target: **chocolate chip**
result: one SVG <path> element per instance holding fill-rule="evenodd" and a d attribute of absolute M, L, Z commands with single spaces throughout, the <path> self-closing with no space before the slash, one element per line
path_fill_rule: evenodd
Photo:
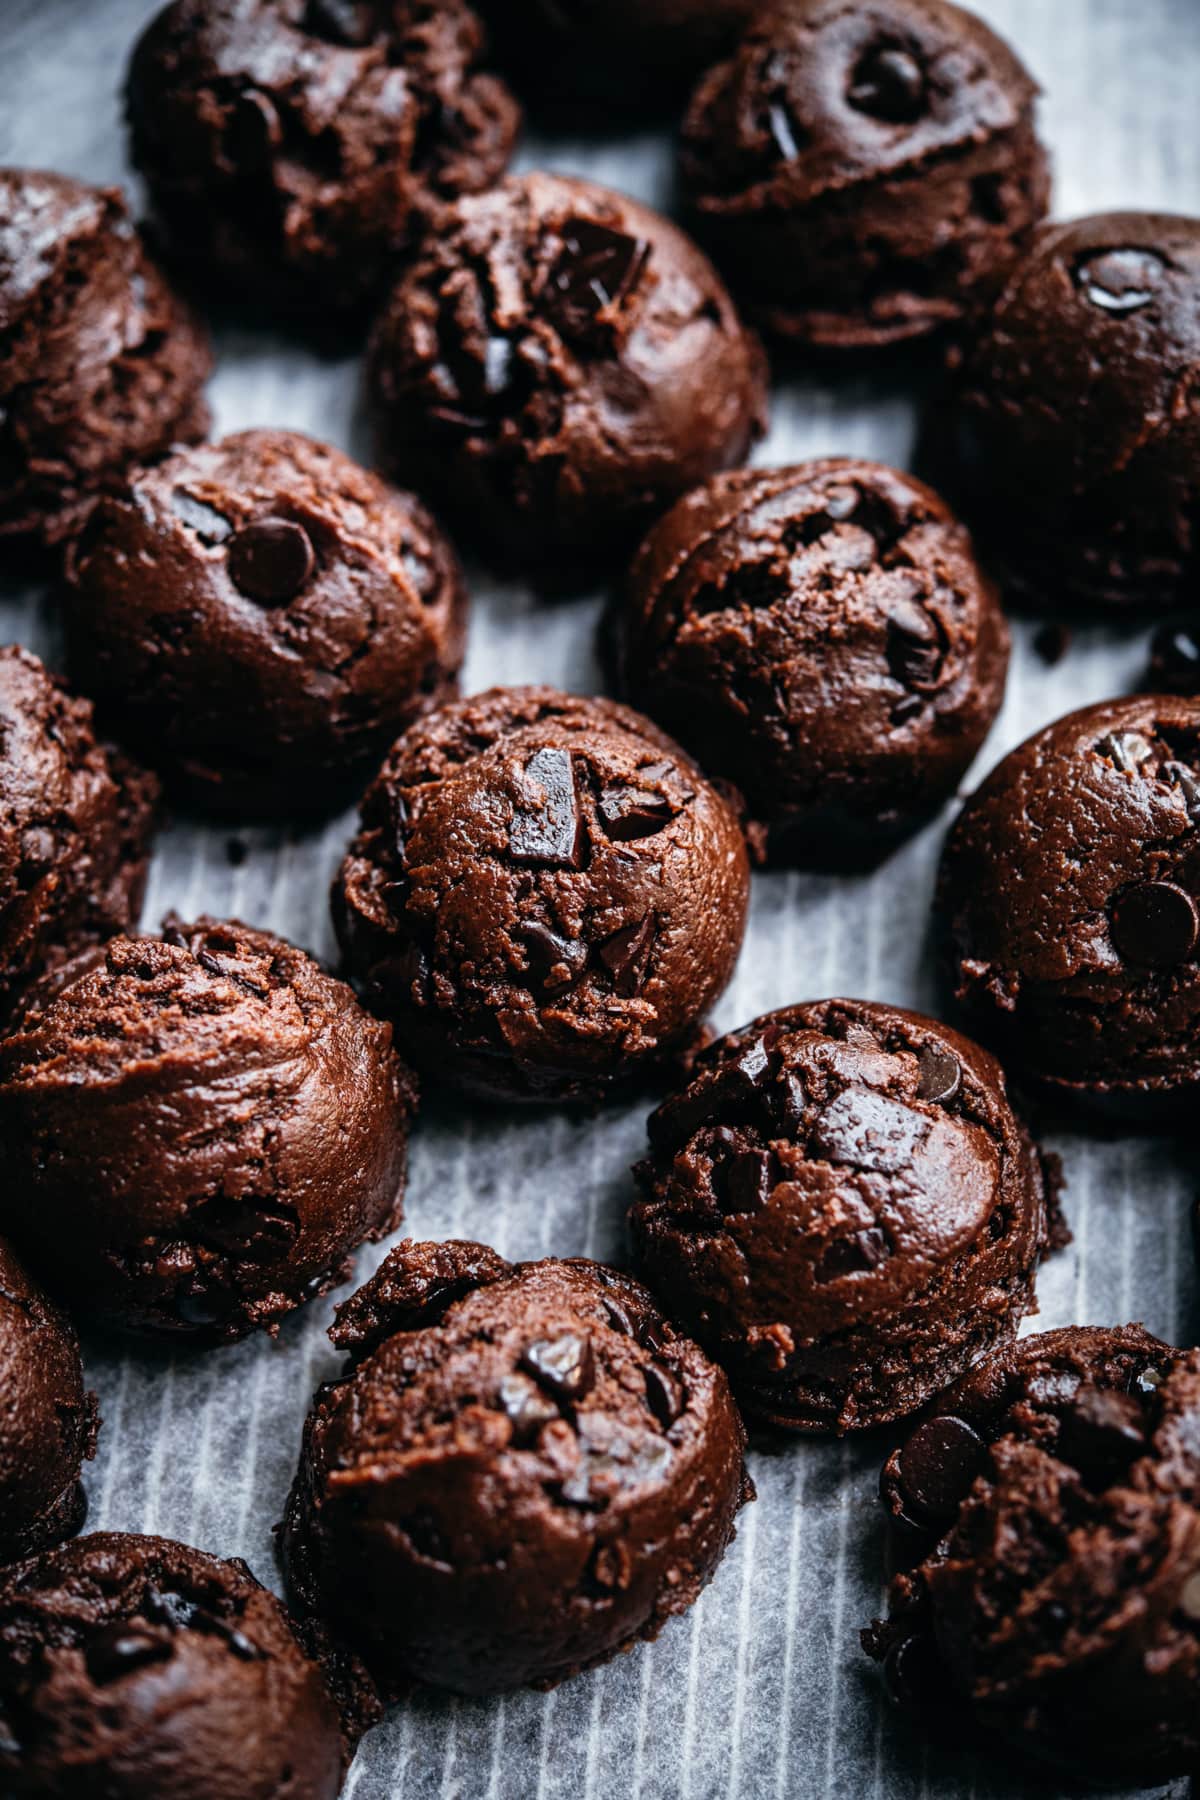
<path fill-rule="evenodd" d="M 527 792 L 530 787 L 541 794 L 528 809 L 514 812 L 509 831 L 509 851 L 517 862 L 574 868 L 581 867 L 583 850 L 583 823 L 576 795 L 573 759 L 569 752 L 556 748 L 543 748 L 533 754 L 523 770 Z"/>
<path fill-rule="evenodd" d="M 617 842 L 630 841 L 658 833 L 675 815 L 677 810 L 664 794 L 643 788 L 617 783 L 604 787 L 599 797 L 598 816 L 607 836 Z"/>
<path fill-rule="evenodd" d="M 594 338 L 606 311 L 633 291 L 651 256 L 651 244 L 613 228 L 587 219 L 574 219 L 562 229 L 562 246 L 551 268 L 547 285 L 547 311 L 564 335 L 584 339 Z"/>
<path fill-rule="evenodd" d="M 527 1441 L 535 1437 L 542 1427 L 559 1416 L 557 1408 L 532 1380 L 518 1372 L 501 1378 L 498 1394 L 501 1406 L 513 1425 L 515 1441 Z"/>
<path fill-rule="evenodd" d="M 784 1070 L 774 1088 L 771 1107 L 773 1118 L 783 1132 L 792 1136 L 798 1135 L 803 1126 L 807 1097 L 802 1078 L 796 1070 Z"/>
<path fill-rule="evenodd" d="M 918 1098 L 944 1105 L 954 1101 L 961 1089 L 961 1067 L 956 1057 L 950 1052 L 927 1044 L 920 1051 L 918 1057 L 919 1080 L 917 1091 Z"/>
<path fill-rule="evenodd" d="M 668 1429 L 679 1416 L 683 1409 L 683 1393 L 680 1383 L 671 1372 L 658 1363 L 652 1363 L 645 1368 L 644 1375 L 647 1401 L 652 1412 L 664 1429 Z"/>
<path fill-rule="evenodd" d="M 771 1154 L 763 1149 L 751 1148 L 737 1151 L 719 1164 L 717 1174 L 723 1208 L 728 1213 L 747 1213 L 759 1211 L 766 1206 L 774 1186 Z"/>
<path fill-rule="evenodd" d="M 231 580 L 242 595 L 267 606 L 286 604 L 303 588 L 314 570 L 314 556 L 311 541 L 303 527 L 292 521 L 279 518 L 267 518 L 247 525 L 234 535 L 228 548 L 228 567 Z"/>
<path fill-rule="evenodd" d="M 568 987 L 582 971 L 587 959 L 587 948 L 581 942 L 564 938 L 540 921 L 533 921 L 518 927 L 518 937 L 528 952 L 530 973 L 537 977 L 546 991 L 555 992 Z"/>
<path fill-rule="evenodd" d="M 821 1283 L 850 1274 L 867 1272 L 879 1266 L 889 1256 L 890 1244 L 885 1232 L 880 1227 L 870 1227 L 833 1240 L 814 1270 L 815 1278 Z"/>
<path fill-rule="evenodd" d="M 598 945 L 596 954 L 612 978 L 617 993 L 623 997 L 635 997 L 644 986 L 656 933 L 654 917 L 649 914 L 630 925 L 619 929 Z"/>
<path fill-rule="evenodd" d="M 762 1097 L 771 1084 L 771 1052 L 761 1034 L 743 1043 L 734 1057 L 722 1062 L 718 1068 L 701 1070 L 687 1087 L 661 1104 L 651 1115 L 647 1127 L 652 1145 L 657 1149 L 673 1149 L 685 1141 L 698 1127 L 717 1117 L 733 1122 L 758 1117 L 763 1111 Z"/>
<path fill-rule="evenodd" d="M 926 85 L 924 71 L 912 51 L 896 44 L 877 44 L 866 51 L 855 67 L 848 95 L 849 102 L 856 109 L 889 123 L 912 123 L 923 111 Z"/>
<path fill-rule="evenodd" d="M 187 528 L 195 533 L 204 543 L 212 545 L 220 544 L 230 537 L 233 527 L 228 518 L 181 487 L 175 487 L 170 494 L 170 508 Z"/>
<path fill-rule="evenodd" d="M 1094 746 L 1096 754 L 1107 759 L 1121 773 L 1134 773 L 1153 753 L 1153 745 L 1143 734 L 1132 731 L 1105 734 Z"/>
<path fill-rule="evenodd" d="M 1126 890 L 1114 902 L 1110 922 L 1112 940 L 1125 961 L 1152 968 L 1168 968 L 1190 959 L 1195 949 L 1200 928 L 1196 904 L 1191 895 L 1175 883 L 1164 881 L 1143 882 Z"/>
<path fill-rule="evenodd" d="M 1163 259 L 1153 252 L 1141 249 L 1119 248 L 1099 251 L 1081 259 L 1075 267 L 1075 281 L 1091 303 L 1109 313 L 1124 315 L 1141 309 L 1154 299 L 1160 287 L 1164 266 Z"/>
<path fill-rule="evenodd" d="M 986 1462 L 986 1445 L 969 1424 L 951 1414 L 927 1420 L 914 1431 L 898 1455 L 898 1474 L 903 1497 L 909 1508 L 935 1526 L 951 1521 Z"/>
<path fill-rule="evenodd" d="M 552 1340 L 538 1340 L 528 1346 L 521 1359 L 526 1368 L 557 1398 L 572 1401 L 579 1399 L 589 1391 L 594 1381 L 594 1358 L 590 1340 L 586 1335 L 567 1332 Z"/>
<path fill-rule="evenodd" d="M 171 1655 L 170 1637 L 134 1623 L 118 1622 L 103 1629 L 87 1642 L 84 1654 L 85 1663 L 92 1680 L 99 1684 L 106 1684 L 151 1663 L 164 1660 Z"/>
<path fill-rule="evenodd" d="M 886 654 L 889 670 L 896 680 L 907 686 L 929 686 L 935 684 L 944 658 L 940 636 L 936 623 L 925 610 L 912 602 L 903 601 L 894 603 L 888 612 Z"/>
<path fill-rule="evenodd" d="M 1077 1469 L 1088 1483 L 1104 1483 L 1121 1474 L 1145 1450 L 1145 1424 L 1141 1405 L 1131 1395 L 1085 1384 L 1079 1388 L 1062 1420 L 1057 1446 L 1058 1455 Z"/>

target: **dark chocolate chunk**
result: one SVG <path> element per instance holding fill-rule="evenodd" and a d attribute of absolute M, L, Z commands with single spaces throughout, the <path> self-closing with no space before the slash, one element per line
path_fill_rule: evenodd
<path fill-rule="evenodd" d="M 905 1507 L 937 1526 L 948 1522 L 954 1517 L 976 1477 L 986 1466 L 987 1450 L 982 1438 L 964 1420 L 945 1414 L 926 1421 L 913 1432 L 899 1454 L 898 1473 Z"/>
<path fill-rule="evenodd" d="M 523 1365 L 556 1397 L 568 1401 L 579 1400 L 590 1390 L 594 1380 L 594 1359 L 590 1340 L 586 1335 L 567 1332 L 552 1340 L 538 1340 L 528 1346 L 522 1356 Z"/>
<path fill-rule="evenodd" d="M 625 997 L 632 997 L 640 993 L 645 983 L 655 938 L 655 923 L 653 915 L 648 914 L 641 919 L 616 931 L 597 946 L 597 956 L 611 976 L 617 993 Z"/>
<path fill-rule="evenodd" d="M 529 810 L 515 811 L 509 830 L 509 850 L 516 861 L 579 869 L 582 861 L 584 827 L 575 788 L 574 761 L 569 752 L 555 747 L 536 750 L 524 767 L 525 791 L 530 800 Z"/>
<path fill-rule="evenodd" d="M 886 1233 L 879 1227 L 872 1226 L 835 1239 L 825 1251 L 814 1272 L 818 1281 L 830 1281 L 849 1274 L 869 1272 L 880 1265 L 888 1256 L 890 1247 Z"/>
<path fill-rule="evenodd" d="M 956 1098 L 960 1090 L 962 1073 L 958 1059 L 949 1051 L 927 1044 L 921 1050 L 918 1057 L 919 1079 L 917 1092 L 918 1098 L 946 1105 Z"/>
<path fill-rule="evenodd" d="M 650 1363 L 644 1372 L 647 1401 L 651 1410 L 664 1428 L 668 1430 L 683 1410 L 684 1400 L 681 1384 L 672 1372 L 659 1363 Z"/>
<path fill-rule="evenodd" d="M 896 602 L 889 611 L 886 654 L 889 669 L 895 679 L 907 686 L 929 686 L 935 683 L 941 668 L 943 653 L 939 632 L 936 624 L 927 611 L 913 602 Z"/>
<path fill-rule="evenodd" d="M 767 1204 L 774 1184 L 771 1152 L 764 1149 L 751 1148 L 736 1151 L 719 1165 L 719 1185 L 723 1209 L 730 1213 L 747 1213 L 760 1210 Z"/>
<path fill-rule="evenodd" d="M 542 1426 L 559 1417 L 558 1409 L 551 1399 L 527 1376 L 515 1372 L 502 1378 L 498 1392 L 501 1406 L 513 1424 L 515 1441 L 526 1442 L 536 1437 Z"/>
<path fill-rule="evenodd" d="M 675 815 L 677 810 L 665 794 L 648 789 L 613 783 L 601 791 L 598 803 L 598 816 L 607 836 L 614 841 L 623 842 L 659 833 Z"/>
<path fill-rule="evenodd" d="M 1076 1467 L 1087 1482 L 1104 1483 L 1120 1475 L 1146 1448 L 1146 1425 L 1142 1405 L 1131 1395 L 1087 1384 L 1080 1387 L 1062 1421 L 1057 1446 L 1058 1455 Z"/>
<path fill-rule="evenodd" d="M 547 286 L 547 309 L 564 335 L 586 340 L 595 336 L 603 314 L 630 294 L 640 278 L 652 254 L 649 242 L 591 220 L 574 218 L 562 230 L 562 246 L 550 270 Z"/>
<path fill-rule="evenodd" d="M 1126 314 L 1138 311 L 1152 302 L 1160 290 L 1164 266 L 1163 260 L 1157 253 L 1143 249 L 1106 249 L 1082 258 L 1075 266 L 1075 281 L 1091 303 L 1109 313 Z"/>
<path fill-rule="evenodd" d="M 1136 731 L 1118 731 L 1105 734 L 1095 745 L 1096 753 L 1110 762 L 1118 770 L 1124 773 L 1133 773 L 1153 755 L 1153 745 L 1143 733 Z"/>
<path fill-rule="evenodd" d="M 94 1681 L 103 1685 L 150 1663 L 167 1659 L 172 1653 L 170 1638 L 162 1632 L 119 1621 L 103 1629 L 87 1641 L 84 1657 L 88 1671 Z"/>
<path fill-rule="evenodd" d="M 926 87 L 925 75 L 919 60 L 909 49 L 897 44 L 878 44 L 869 48 L 856 65 L 848 95 L 850 104 L 856 109 L 891 124 L 912 123 L 919 117 L 924 107 Z"/>
<path fill-rule="evenodd" d="M 182 487 L 177 486 L 171 491 L 169 499 L 171 509 L 181 521 L 205 543 L 212 545 L 220 544 L 228 539 L 233 529 L 230 521 L 214 507 L 202 501 Z"/>
<path fill-rule="evenodd" d="M 1195 899 L 1182 888 L 1170 881 L 1148 881 L 1127 889 L 1118 896 L 1112 907 L 1110 925 L 1112 939 L 1123 959 L 1150 968 L 1169 968 L 1190 959 L 1195 951 L 1200 925 Z"/>
<path fill-rule="evenodd" d="M 293 521 L 280 518 L 266 518 L 245 526 L 229 540 L 228 567 L 231 580 L 242 595 L 268 606 L 285 604 L 299 593 L 311 576 L 315 561 L 311 541 L 303 527 Z"/>
<path fill-rule="evenodd" d="M 518 935 L 528 953 L 530 972 L 538 978 L 544 991 L 556 992 L 569 986 L 583 970 L 587 959 L 587 948 L 581 941 L 564 938 L 541 921 L 531 921 L 520 926 Z"/>

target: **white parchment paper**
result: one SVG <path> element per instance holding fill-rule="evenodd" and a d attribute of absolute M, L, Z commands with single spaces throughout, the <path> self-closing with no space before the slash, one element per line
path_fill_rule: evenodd
<path fill-rule="evenodd" d="M 760 1499 L 743 1513 L 738 1538 L 701 1602 L 658 1641 L 551 1693 L 475 1703 L 426 1693 L 393 1712 L 363 1746 L 346 1785 L 353 1800 L 756 1800 L 808 1796 L 997 1800 L 1041 1788 L 985 1757 L 952 1756 L 915 1742 L 886 1710 L 856 1633 L 882 1604 L 882 1532 L 874 1494 L 881 1444 L 802 1442 L 751 1456 Z M 272 1543 L 312 1389 L 338 1362 L 324 1335 L 330 1302 L 291 1318 L 279 1337 L 205 1354 L 162 1354 L 86 1342 L 87 1372 L 104 1416 L 98 1459 L 87 1472 L 92 1527 L 163 1532 L 249 1564 L 277 1587 Z M 977 9 L 1012 40 L 1044 85 L 1042 124 L 1053 153 L 1060 216 L 1122 205 L 1200 212 L 1200 0 L 976 0 Z M 587 1122 L 546 1114 L 504 1117 L 430 1100 L 414 1136 L 405 1231 L 422 1237 L 478 1236 L 514 1259 L 553 1253 L 621 1257 L 629 1165 L 642 1148 L 644 1106 L 615 1109 Z M 866 878 L 756 875 L 747 947 L 715 1022 L 727 1029 L 770 1007 L 836 992 L 935 1007 L 926 922 L 943 819 Z M 1061 1135 L 1051 1141 L 1065 1159 L 1074 1244 L 1042 1273 L 1040 1324 L 1140 1321 L 1172 1341 L 1197 1342 L 1200 1318 L 1188 1216 L 1198 1159 L 1171 1143 Z M 0 164 L 36 164 L 130 187 L 118 95 L 128 48 L 156 0 L 0 0 Z M 144 918 L 152 926 L 167 908 L 237 915 L 333 956 L 326 889 L 352 825 L 349 814 L 314 835 L 265 829 L 242 833 L 250 855 L 232 867 L 225 832 L 179 821 L 159 840 Z M 326 361 L 268 332 L 221 327 L 212 396 L 218 431 L 265 424 L 300 428 L 367 457 L 355 361 Z M 765 464 L 838 451 L 910 463 L 926 357 L 879 374 L 787 375 L 774 390 L 772 431 L 754 459 Z M 474 610 L 464 688 L 540 679 L 585 692 L 601 688 L 593 641 L 599 596 L 553 607 L 473 569 Z M 1145 663 L 1145 633 L 1077 628 L 1067 658 L 1047 669 L 1032 649 L 1032 626 L 1018 622 L 1007 702 L 977 774 L 1034 728 L 1073 707 L 1130 687 Z M 671 193 L 671 141 L 667 131 L 623 141 L 526 140 L 520 162 L 583 173 L 664 206 Z M 53 602 L 0 568 L 0 635 L 58 661 Z M 383 1250 L 361 1255 L 364 1277 Z"/>

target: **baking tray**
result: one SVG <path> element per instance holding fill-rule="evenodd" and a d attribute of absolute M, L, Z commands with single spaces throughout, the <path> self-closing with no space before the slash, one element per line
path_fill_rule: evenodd
<path fill-rule="evenodd" d="M 883 1603 L 883 1535 L 874 1491 L 882 1444 L 873 1438 L 756 1447 L 749 1457 L 760 1499 L 742 1513 L 737 1539 L 700 1603 L 657 1641 L 551 1692 L 476 1702 L 421 1692 L 366 1739 L 347 1781 L 346 1800 L 743 1800 L 811 1796 L 992 1800 L 1052 1790 L 994 1761 L 922 1745 L 888 1712 L 856 1635 Z M 104 1419 L 97 1459 L 87 1473 L 91 1527 L 161 1532 L 248 1563 L 276 1587 L 272 1532 L 289 1485 L 310 1393 L 339 1363 L 326 1338 L 328 1300 L 288 1320 L 278 1337 L 199 1354 L 120 1349 L 87 1339 L 84 1358 Z M 1200 0 L 977 0 L 977 9 L 1014 43 L 1043 84 L 1042 125 L 1054 157 L 1058 215 L 1125 205 L 1200 213 Z M 421 1237 L 477 1236 L 512 1258 L 578 1254 L 622 1258 L 629 1169 L 643 1142 L 644 1103 L 612 1108 L 592 1118 L 463 1110 L 430 1096 L 413 1139 L 405 1231 Z M 927 917 L 944 817 L 867 877 L 756 874 L 746 949 L 714 1022 L 725 1029 L 783 1003 L 840 992 L 936 1009 Z M 1196 1156 L 1169 1142 L 1050 1133 L 1046 1142 L 1064 1156 L 1073 1244 L 1042 1272 L 1040 1326 L 1136 1319 L 1173 1342 L 1197 1342 L 1200 1325 L 1188 1216 L 1196 1188 Z M 0 163 L 36 164 L 137 189 L 126 160 L 118 99 L 126 54 L 155 0 L 0 0 Z M 333 957 L 326 890 L 352 826 L 347 814 L 316 834 L 264 828 L 237 833 L 250 854 L 234 867 L 227 831 L 178 821 L 158 842 L 143 916 L 153 926 L 167 909 L 237 915 Z M 772 430 L 754 458 L 763 464 L 838 452 L 910 465 L 932 358 L 919 351 L 866 372 L 785 372 L 774 388 Z M 356 360 L 328 360 L 269 332 L 219 324 L 212 396 L 217 431 L 267 424 L 301 428 L 367 458 Z M 525 587 L 470 569 L 474 608 L 464 688 L 533 680 L 598 692 L 595 630 L 601 595 L 548 606 Z M 979 762 L 982 771 L 1030 731 L 1070 708 L 1129 688 L 1145 666 L 1145 635 L 1076 627 L 1067 657 L 1047 668 L 1033 649 L 1034 625 L 1017 620 L 1007 703 Z M 672 193 L 669 131 L 596 141 L 528 136 L 519 163 L 579 172 L 664 206 Z M 21 640 L 53 663 L 60 660 L 52 597 L 0 572 L 0 641 Z M 362 1252 L 359 1278 L 374 1268 L 386 1246 Z M 1185 1781 L 1146 1792 L 1184 1797 Z"/>

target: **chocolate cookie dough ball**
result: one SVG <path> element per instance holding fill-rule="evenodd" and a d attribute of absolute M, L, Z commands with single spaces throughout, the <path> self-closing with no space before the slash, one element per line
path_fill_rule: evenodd
<path fill-rule="evenodd" d="M 22 987 L 48 967 L 114 934 L 137 925 L 158 798 L 157 782 L 109 745 L 96 740 L 91 702 L 72 696 L 32 654 L 16 646 L 0 647 L 0 1022 L 9 1013 Z"/>
<path fill-rule="evenodd" d="M 661 110 L 677 100 L 680 88 L 728 47 L 753 14 L 759 0 L 604 0 L 604 4 L 561 5 L 558 0 L 482 0 L 482 8 L 494 35 L 498 51 L 516 86 L 539 106 L 560 112 L 585 100 L 623 111 Z"/>
<path fill-rule="evenodd" d="M 1195 1770 L 1200 1743 L 1200 1351 L 1172 1349 L 1133 1325 L 1122 1328 L 1069 1328 L 1025 1338 L 952 1387 L 883 1470 L 882 1495 L 916 1564 L 891 1585 L 889 1620 L 863 1633 L 868 1653 L 884 1662 L 894 1695 L 906 1711 L 933 1724 L 965 1715 L 1000 1747 L 1053 1762 L 1076 1782 L 1146 1786 Z"/>
<path fill-rule="evenodd" d="M 31 1280 L 8 1245 L 0 1239 L 0 1391 L 5 1399 L 0 1417 L 0 1564 L 33 1554 L 78 1531 L 86 1516 L 87 1500 L 79 1479 L 82 1461 L 93 1457 L 98 1426 L 95 1396 L 84 1389 L 78 1340 L 70 1323 Z"/>
<path fill-rule="evenodd" d="M 377 1275 L 341 1310 L 331 1337 L 351 1354 L 344 1376 L 317 1394 L 281 1533 L 281 1552 L 294 1602 L 325 1617 L 359 1651 L 384 1693 L 397 1693 L 412 1678 L 470 1695 L 554 1684 L 661 1630 L 695 1601 L 732 1538 L 737 1510 L 753 1493 L 742 1462 L 744 1433 L 722 1372 L 662 1317 L 647 1290 L 623 1274 L 582 1258 L 511 1265 L 480 1244 L 408 1242 L 392 1251 Z"/>
<path fill-rule="evenodd" d="M 171 254 L 233 299 L 265 304 L 275 311 L 320 316 L 353 313 L 375 298 L 400 255 L 441 201 L 487 187 L 502 174 L 514 146 L 520 111 L 501 81 L 483 71 L 484 29 L 465 0 L 176 0 L 153 19 L 135 49 L 125 90 L 133 159 L 145 178 Z"/>
<path fill-rule="evenodd" d="M 708 475 L 741 462 L 765 422 L 765 369 L 757 342 L 746 333 L 714 268 L 681 231 L 640 204 L 586 181 L 532 173 L 449 208 L 390 298 L 374 336 L 370 370 L 383 454 L 401 478 L 434 490 L 456 517 L 500 554 L 530 567 L 595 568 L 596 560 L 615 560 L 657 512 Z"/>
<path fill-rule="evenodd" d="M 85 1314 L 113 1328 L 221 1343 L 276 1324 L 294 1308 L 347 1278 L 352 1250 L 393 1230 L 401 1215 L 407 1127 L 416 1100 L 411 1078 L 392 1049 L 390 1029 L 363 1013 L 350 990 L 285 941 L 238 924 L 202 919 L 192 926 L 169 922 L 163 937 L 118 938 L 33 991 L 0 1048 L 0 1175 L 11 1233 L 53 1290 Z"/>
<path fill-rule="evenodd" d="M 1140 213 L 1112 213 L 1039 229 L 1027 257 L 1011 272 L 987 327 L 966 355 L 961 375 L 957 460 L 981 530 L 988 535 L 1013 591 L 1030 605 L 1169 610 L 1194 603 L 1200 561 L 1200 407 L 1187 401 L 1187 385 L 1200 358 L 1200 220 Z"/>
<path fill-rule="evenodd" d="M 993 588 L 977 566 L 969 537 L 935 493 L 913 478 L 875 464 L 836 458 L 775 470 L 748 470 L 719 476 L 679 501 L 643 542 L 613 621 L 618 679 L 628 696 L 696 753 L 708 772 L 732 779 L 746 796 L 752 843 L 771 860 L 850 865 L 876 861 L 946 801 L 980 747 L 1003 699 L 1009 636 Z"/>
<path fill-rule="evenodd" d="M 805 1431 L 867 1429 L 908 1415 L 1000 1341 L 1010 1339 L 1024 1314 L 1036 1310 L 1033 1272 L 1061 1227 L 1057 1209 L 1057 1164 L 1043 1160 L 1010 1105 L 1000 1065 L 976 1045 L 933 1019 L 870 1001 L 826 1000 L 769 1013 L 703 1051 L 688 1082 L 650 1116 L 651 1155 L 635 1171 L 640 1193 L 629 1216 L 640 1268 L 668 1309 L 727 1369 L 742 1409 L 774 1425 Z"/>
<path fill-rule="evenodd" d="M 45 1800 L 198 1800 L 335 1800 L 359 1733 L 374 1720 L 377 1709 L 361 1671 L 310 1654 L 279 1601 L 257 1582 L 243 1561 L 226 1561 L 163 1538 L 104 1531 L 0 1572 L 0 1774 L 7 1795 Z"/>
<path fill-rule="evenodd" d="M 939 879 L 938 904 L 956 995 L 983 1036 L 1012 1064 L 1058 1098 L 1080 1101 L 1149 1123 L 1184 1114 L 1200 1093 L 1200 703 L 1183 697 L 1141 696 L 1082 709 L 1040 731 L 1003 760 L 966 804 L 947 841 Z"/>
<path fill-rule="evenodd" d="M 748 898 L 748 863 L 735 815 L 682 751 L 639 715 L 608 701 L 570 697 L 547 688 L 495 688 L 428 716 L 400 739 L 363 801 L 360 826 L 333 888 L 334 920 L 347 965 L 373 1009 L 394 1020 L 399 1041 L 419 1065 L 467 1092 L 508 1100 L 596 1100 L 686 1042 L 730 978 L 742 942 Z"/>
<path fill-rule="evenodd" d="M 29 534 L 53 545 L 76 530 L 94 494 L 121 482 L 129 466 L 161 454 L 170 444 L 200 439 L 209 421 L 202 390 L 212 362 L 207 340 L 197 320 L 172 293 L 144 251 L 119 190 L 94 188 L 54 173 L 0 168 L 0 535 Z"/>
<path fill-rule="evenodd" d="M 700 79 L 682 133 L 681 170 L 685 196 L 697 229 L 754 314 L 773 334 L 804 345 L 844 349 L 870 348 L 913 338 L 959 320 L 996 287 L 1047 207 L 1050 177 L 1034 123 L 1035 83 L 1011 49 L 977 17 L 941 0 L 876 0 L 848 7 L 844 0 L 779 0 L 759 13 L 732 56 Z"/>
<path fill-rule="evenodd" d="M 73 662 L 92 694 L 131 739 L 191 797 L 226 814 L 292 814 L 328 810 L 416 716 L 454 693 L 465 640 L 466 592 L 455 554 L 420 502 L 383 484 L 339 452 L 294 433 L 256 429 L 177 454 L 135 477 L 125 493 L 99 503 L 80 542 L 68 552 L 67 622 Z"/>

